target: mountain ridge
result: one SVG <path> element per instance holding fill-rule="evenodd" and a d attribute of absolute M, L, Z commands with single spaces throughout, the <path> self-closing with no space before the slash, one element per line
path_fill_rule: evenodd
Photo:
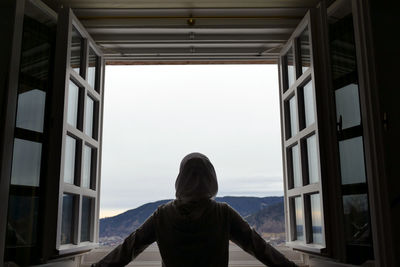
<path fill-rule="evenodd" d="M 283 196 L 259 197 L 228 196 L 214 198 L 218 202 L 225 202 L 233 208 L 253 227 L 258 231 L 262 229 L 275 233 L 280 231 L 284 232 Z M 100 229 L 99 234 L 101 244 L 103 240 L 113 238 L 117 240 L 121 240 L 127 236 L 141 225 L 159 206 L 173 200 L 171 199 L 166 199 L 148 203 L 114 216 L 100 219 Z"/>

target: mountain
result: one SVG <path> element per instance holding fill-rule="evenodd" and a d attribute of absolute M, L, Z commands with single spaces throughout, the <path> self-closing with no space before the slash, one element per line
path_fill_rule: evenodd
<path fill-rule="evenodd" d="M 248 221 L 251 226 L 255 227 L 258 232 L 259 229 L 272 230 L 274 234 L 279 230 L 284 231 L 283 197 L 265 197 L 261 198 L 257 197 L 239 197 L 225 196 L 225 197 L 216 197 L 216 202 L 224 202 L 228 204 L 232 207 L 242 216 Z M 172 200 L 161 200 L 154 202 L 145 204 L 137 208 L 129 210 L 121 214 L 112 217 L 100 219 L 100 230 L 99 234 L 101 243 L 111 243 L 109 242 L 102 242 L 106 240 L 112 240 L 111 244 L 118 243 L 135 230 L 157 209 L 157 207 Z"/>
<path fill-rule="evenodd" d="M 268 206 L 249 216 L 245 218 L 248 223 L 253 227 L 260 233 L 281 233 L 285 232 L 284 213 L 284 205 L 283 201 Z"/>

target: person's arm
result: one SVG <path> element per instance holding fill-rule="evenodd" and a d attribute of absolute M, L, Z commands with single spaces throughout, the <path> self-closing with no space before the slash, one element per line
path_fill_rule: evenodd
<path fill-rule="evenodd" d="M 271 267 L 294 267 L 298 265 L 289 260 L 282 254 L 265 241 L 255 230 L 251 228 L 245 220 L 234 210 L 229 206 L 230 228 L 230 240 L 232 241 L 240 247 L 245 251 L 252 255 L 264 264 Z"/>
<path fill-rule="evenodd" d="M 113 250 L 101 260 L 97 263 L 93 264 L 92 267 L 114 267 L 125 266 L 135 258 L 143 251 L 152 243 L 156 240 L 154 225 L 154 219 L 153 214 L 134 232 L 127 237 L 122 244 L 117 247 Z"/>

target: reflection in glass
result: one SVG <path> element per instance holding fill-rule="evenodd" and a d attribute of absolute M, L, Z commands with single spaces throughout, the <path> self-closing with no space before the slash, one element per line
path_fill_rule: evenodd
<path fill-rule="evenodd" d="M 308 28 L 306 28 L 299 37 L 298 41 L 299 41 L 300 48 L 300 52 L 301 70 L 303 74 L 310 66 L 311 59 L 310 56 L 310 44 L 309 39 Z"/>
<path fill-rule="evenodd" d="M 370 243 L 370 239 L 371 235 L 370 231 L 369 216 L 368 199 L 366 194 L 360 194 L 358 195 L 347 195 L 343 196 L 343 204 L 345 224 L 346 236 L 347 241 L 353 243 Z"/>
<path fill-rule="evenodd" d="M 72 184 L 74 184 L 75 178 L 75 166 L 76 146 L 76 140 L 73 138 L 67 135 L 66 138 L 65 148 L 64 169 L 64 182 Z"/>
<path fill-rule="evenodd" d="M 14 141 L 14 147 L 11 180 L 11 184 L 16 185 L 35 186 L 39 186 L 40 179 L 41 159 L 42 145 L 43 144 L 26 140 L 15 138 Z"/>
<path fill-rule="evenodd" d="M 299 145 L 296 145 L 291 148 L 292 153 L 292 157 L 293 167 L 292 165 L 293 171 L 293 181 L 294 187 L 298 187 L 302 186 L 301 172 L 300 169 L 300 160 Z"/>
<path fill-rule="evenodd" d="M 296 224 L 295 222 L 296 228 L 296 240 L 304 240 L 303 221 L 303 207 L 301 197 L 296 197 L 295 200 L 295 216 Z"/>
<path fill-rule="evenodd" d="M 304 99 L 305 119 L 306 127 L 310 126 L 311 125 L 315 122 L 314 100 L 313 92 L 312 81 L 309 81 L 303 88 Z"/>
<path fill-rule="evenodd" d="M 84 147 L 84 155 L 83 166 L 83 170 L 82 187 L 89 188 L 91 187 L 91 172 L 92 152 L 92 148 L 86 145 Z"/>
<path fill-rule="evenodd" d="M 96 74 L 97 62 L 98 58 L 94 51 L 90 47 L 89 52 L 88 67 L 87 80 L 90 86 L 95 89 L 98 89 L 96 88 L 95 88 L 96 78 Z"/>
<path fill-rule="evenodd" d="M 74 235 L 74 196 L 70 194 L 63 194 L 63 202 L 62 215 L 61 236 L 61 244 L 66 244 L 73 243 L 74 239 L 73 237 Z"/>
<path fill-rule="evenodd" d="M 366 181 L 365 171 L 364 158 L 363 141 L 362 136 L 358 137 L 344 140 L 339 142 L 339 147 L 340 163 L 342 180 L 342 184 L 346 184 L 363 183 Z"/>
<path fill-rule="evenodd" d="M 357 73 L 356 47 L 355 45 L 354 26 L 352 16 L 347 16 L 343 17 L 344 13 L 340 14 L 336 14 L 334 19 L 329 19 L 329 46 L 331 62 L 331 66 L 332 76 L 334 84 L 334 89 L 339 88 L 335 85 L 335 81 L 338 81 L 344 79 L 353 73 Z"/>
<path fill-rule="evenodd" d="M 37 240 L 37 224 L 39 208 L 39 197 L 29 196 L 24 196 L 10 195 L 9 202 L 8 214 L 7 235 L 6 239 L 7 247 L 24 246 L 30 246 L 35 244 Z"/>
<path fill-rule="evenodd" d="M 16 127 L 34 131 L 39 132 L 43 132 L 43 127 L 45 107 L 45 103 L 46 93 L 43 91 L 37 89 L 33 89 L 19 94 L 18 97 L 18 103 L 16 123 Z"/>
<path fill-rule="evenodd" d="M 79 88 L 74 82 L 70 81 L 69 82 L 68 97 L 68 101 L 67 122 L 72 126 L 77 127 L 78 114 L 79 94 Z"/>
<path fill-rule="evenodd" d="M 88 96 L 86 98 L 86 102 L 85 121 L 85 132 L 87 135 L 92 137 L 93 135 L 93 128 L 94 110 L 94 102 L 92 98 Z"/>
<path fill-rule="evenodd" d="M 360 112 L 359 98 L 358 89 L 358 84 L 349 84 L 342 88 L 335 91 L 336 107 L 336 111 L 337 121 L 342 115 L 342 129 L 345 129 L 360 125 L 361 121 Z"/>
<path fill-rule="evenodd" d="M 82 197 L 82 208 L 81 227 L 81 242 L 87 241 L 91 241 L 90 240 L 91 226 L 90 228 L 92 217 L 92 199 L 88 197 Z"/>
<path fill-rule="evenodd" d="M 320 200 L 320 195 L 318 194 L 312 194 L 311 196 L 310 194 L 311 214 L 312 231 L 313 239 L 313 243 L 322 244 L 323 244 L 322 225 L 322 218 Z"/>
<path fill-rule="evenodd" d="M 298 127 L 297 114 L 297 110 L 296 101 L 295 97 L 292 97 L 289 101 L 290 122 L 291 136 L 292 138 L 298 131 Z"/>
<path fill-rule="evenodd" d="M 306 140 L 307 146 L 307 151 L 308 167 L 309 183 L 315 183 L 319 182 L 318 160 L 317 147 L 316 136 L 314 135 L 310 137 Z"/>
<path fill-rule="evenodd" d="M 83 39 L 75 27 L 73 27 L 72 30 L 71 49 L 70 65 L 72 69 L 74 69 L 78 74 L 80 73 L 81 63 L 81 54 L 83 43 Z"/>
<path fill-rule="evenodd" d="M 294 66 L 294 62 L 293 51 L 292 47 L 291 47 L 286 55 L 287 65 L 287 71 L 288 83 L 288 87 L 289 87 L 294 83 L 295 79 Z"/>

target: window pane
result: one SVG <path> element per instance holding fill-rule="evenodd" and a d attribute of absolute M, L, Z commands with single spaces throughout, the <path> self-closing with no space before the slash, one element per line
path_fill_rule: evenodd
<path fill-rule="evenodd" d="M 291 47 L 286 55 L 287 63 L 287 71 L 288 83 L 288 87 L 289 87 L 293 84 L 295 80 L 294 65 L 294 60 L 292 47 Z"/>
<path fill-rule="evenodd" d="M 309 81 L 303 88 L 304 100 L 304 104 L 305 116 L 306 128 L 315 122 L 314 101 L 314 97 L 313 92 L 312 81 Z"/>
<path fill-rule="evenodd" d="M 312 194 L 311 196 L 310 194 L 311 213 L 312 229 L 313 239 L 313 243 L 321 244 L 323 243 L 322 226 L 322 218 L 320 200 L 320 195 L 318 194 Z"/>
<path fill-rule="evenodd" d="M 294 187 L 298 187 L 302 186 L 301 172 L 300 165 L 300 160 L 299 145 L 296 145 L 291 148 L 292 156 L 293 167 L 292 165 L 293 172 L 293 183 Z"/>
<path fill-rule="evenodd" d="M 343 203 L 345 224 L 346 234 L 346 238 L 348 242 L 355 243 L 370 243 L 370 227 L 369 218 L 368 199 L 366 194 L 362 194 L 358 195 L 349 195 L 343 196 Z"/>
<path fill-rule="evenodd" d="M 62 216 L 61 237 L 61 244 L 66 244 L 73 243 L 74 241 L 74 210 L 74 196 L 70 194 L 63 194 L 63 201 Z"/>
<path fill-rule="evenodd" d="M 319 182 L 319 177 L 318 160 L 317 147 L 316 136 L 314 135 L 308 138 L 307 139 L 307 149 L 308 167 L 309 183 L 315 183 Z"/>
<path fill-rule="evenodd" d="M 303 221 L 303 207 L 301 197 L 296 197 L 295 200 L 295 211 L 296 229 L 296 240 L 304 240 Z"/>
<path fill-rule="evenodd" d="M 297 111 L 296 99 L 297 98 L 293 97 L 289 100 L 290 119 L 291 137 L 292 137 L 297 134 L 298 130 L 298 123 L 297 116 L 298 118 Z"/>
<path fill-rule="evenodd" d="M 97 62 L 98 58 L 97 56 L 92 49 L 91 47 L 89 50 L 89 56 L 88 69 L 87 78 L 89 85 L 91 85 L 92 88 L 96 89 L 95 87 L 96 77 Z"/>
<path fill-rule="evenodd" d="M 81 54 L 83 42 L 83 39 L 75 27 L 73 27 L 72 30 L 71 50 L 70 64 L 72 69 L 73 69 L 78 73 L 80 73 L 81 63 Z"/>
<path fill-rule="evenodd" d="M 340 166 L 341 168 L 342 184 L 364 183 L 366 179 L 365 174 L 364 155 L 363 144 L 363 140 L 361 136 L 354 138 L 345 140 L 339 142 Z"/>
<path fill-rule="evenodd" d="M 72 184 L 74 184 L 75 178 L 75 167 L 76 147 L 76 140 L 73 138 L 67 135 L 66 138 L 65 150 L 64 169 L 64 182 Z"/>
<path fill-rule="evenodd" d="M 37 89 L 31 90 L 18 94 L 18 107 L 17 112 L 16 127 L 34 131 L 39 132 L 43 132 L 43 127 L 45 107 L 45 103 L 46 93 L 43 91 Z"/>
<path fill-rule="evenodd" d="M 68 104 L 67 102 L 68 107 L 67 118 L 67 122 L 72 126 L 77 127 L 78 115 L 79 94 L 79 88 L 76 84 L 71 81 L 69 81 L 68 98 Z"/>
<path fill-rule="evenodd" d="M 342 129 L 346 129 L 352 127 L 360 125 L 361 121 L 360 112 L 359 98 L 358 89 L 358 84 L 349 84 L 342 88 L 335 91 L 336 106 L 336 110 L 337 120 L 339 121 L 340 116 L 342 116 Z"/>
<path fill-rule="evenodd" d="M 81 227 L 81 242 L 88 241 L 90 241 L 91 228 L 92 212 L 92 199 L 88 197 L 82 197 L 82 208 Z"/>
<path fill-rule="evenodd" d="M 298 40 L 300 45 L 301 68 L 302 73 L 304 73 L 310 66 L 311 59 L 310 56 L 310 44 L 309 39 L 308 28 L 306 28 L 301 35 L 300 35 Z"/>
<path fill-rule="evenodd" d="M 40 177 L 42 144 L 40 143 L 25 140 L 16 138 L 14 140 L 14 147 L 11 180 L 11 184 L 16 185 L 35 186 L 39 186 Z"/>
<path fill-rule="evenodd" d="M 92 137 L 93 135 L 93 128 L 94 110 L 94 103 L 93 99 L 88 96 L 87 96 L 86 100 L 85 123 L 85 132 L 87 135 Z"/>
<path fill-rule="evenodd" d="M 84 151 L 83 172 L 82 187 L 89 188 L 90 188 L 91 182 L 91 170 L 92 152 L 92 148 L 86 145 L 84 147 Z"/>
<path fill-rule="evenodd" d="M 30 246 L 35 244 L 37 240 L 37 224 L 39 208 L 39 198 L 31 196 L 22 196 L 10 195 L 9 202 L 8 216 L 7 235 L 6 239 L 7 247 L 24 246 Z"/>

